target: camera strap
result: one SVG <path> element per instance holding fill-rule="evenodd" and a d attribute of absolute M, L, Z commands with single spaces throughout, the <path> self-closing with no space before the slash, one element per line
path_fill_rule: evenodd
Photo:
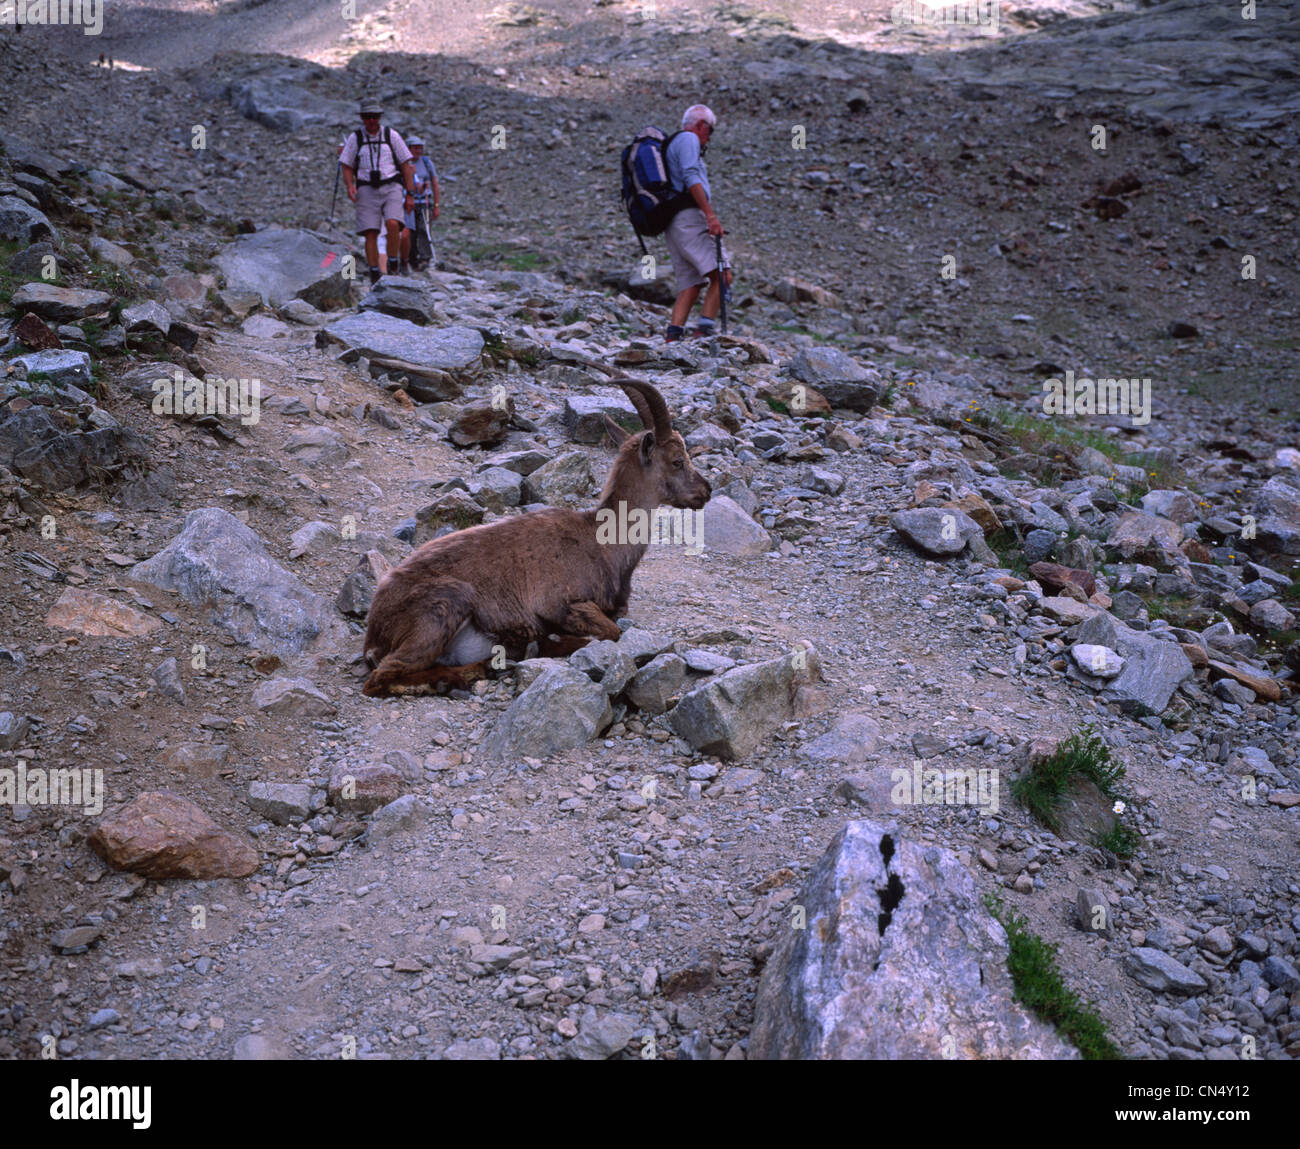
<path fill-rule="evenodd" d="M 364 128 L 357 128 L 356 133 L 358 144 L 358 153 L 363 145 L 369 150 L 369 166 L 368 179 L 373 179 L 372 173 L 379 173 L 381 169 L 380 159 L 382 154 L 380 150 L 382 146 L 387 145 L 396 165 L 396 158 L 391 143 L 391 129 L 384 125 L 378 139 L 372 140 L 366 135 Z M 392 177 L 381 182 L 392 182 Z"/>

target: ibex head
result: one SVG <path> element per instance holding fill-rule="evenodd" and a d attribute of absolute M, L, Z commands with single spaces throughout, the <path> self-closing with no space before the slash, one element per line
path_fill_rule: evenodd
<path fill-rule="evenodd" d="M 613 441 L 620 446 L 620 453 L 602 494 L 602 503 L 624 499 L 631 505 L 651 507 L 664 504 L 679 508 L 700 509 L 708 502 L 712 492 L 711 485 L 694 467 L 682 437 L 675 431 L 664 399 L 653 386 L 636 379 L 622 377 L 614 380 L 626 393 L 636 409 L 646 430 L 632 435 L 605 416 L 605 426 Z"/>

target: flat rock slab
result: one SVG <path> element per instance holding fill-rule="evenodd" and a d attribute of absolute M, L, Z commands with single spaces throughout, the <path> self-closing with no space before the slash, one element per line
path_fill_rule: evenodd
<path fill-rule="evenodd" d="M 1206 659 L 1213 676 L 1229 678 L 1252 690 L 1262 700 L 1275 702 L 1281 700 L 1281 688 L 1278 681 L 1264 674 L 1243 671 L 1229 664 L 1213 659 Z"/>
<path fill-rule="evenodd" d="M 264 305 L 278 307 L 294 298 L 301 298 L 323 310 L 349 306 L 351 302 L 351 281 L 341 276 L 339 255 L 318 238 L 304 231 L 285 229 L 268 229 L 236 238 L 219 253 L 214 261 L 226 279 L 226 291 L 258 295 Z"/>
<path fill-rule="evenodd" d="M 30 311 L 48 320 L 64 323 L 71 323 L 108 310 L 113 298 L 105 292 L 88 289 L 68 288 L 46 283 L 28 283 L 19 288 L 12 296 L 11 303 L 14 311 Z"/>
<path fill-rule="evenodd" d="M 1006 965 L 1009 948 L 1005 932 L 984 906 L 974 879 L 950 851 L 903 838 L 896 827 L 857 821 L 846 823 L 815 867 L 795 901 L 806 909 L 806 929 L 785 929 L 760 981 L 748 1054 L 750 1060 L 1078 1059 L 1078 1052 L 1016 1003 Z"/>
<path fill-rule="evenodd" d="M 275 677 L 258 684 L 253 693 L 253 703 L 261 711 L 269 714 L 299 717 L 326 717 L 336 712 L 336 706 L 307 678 Z"/>
<path fill-rule="evenodd" d="M 192 802 L 166 791 L 144 792 L 126 806 L 105 815 L 89 838 L 89 844 L 110 866 L 155 879 L 175 878 L 208 879 L 223 877 L 244 877 L 253 873 L 259 865 L 258 853 L 241 837 L 217 824 Z"/>
<path fill-rule="evenodd" d="M 457 326 L 439 328 L 419 326 L 407 320 L 379 312 L 369 312 L 350 314 L 325 326 L 321 331 L 328 339 L 341 344 L 364 356 L 400 359 L 421 366 L 452 372 L 467 372 L 478 368 L 484 346 L 483 336 L 473 328 Z"/>
<path fill-rule="evenodd" d="M 1162 951 L 1149 947 L 1138 947 L 1133 950 L 1126 960 L 1126 966 L 1131 976 L 1142 985 L 1156 992 L 1189 995 L 1205 991 L 1209 986 L 1201 976 Z"/>
<path fill-rule="evenodd" d="M 1067 627 L 1074 626 L 1097 614 L 1104 613 L 1100 607 L 1066 596 L 1041 598 L 1039 605 L 1045 614 Z"/>
<path fill-rule="evenodd" d="M 71 384 L 77 388 L 88 389 L 94 386 L 91 357 L 86 352 L 70 349 L 46 349 L 15 357 L 12 363 L 23 365 L 29 379 L 36 374 L 44 375 L 55 384 Z M 88 393 L 86 399 L 91 400 Z"/>
<path fill-rule="evenodd" d="M 96 637 L 138 637 L 150 634 L 160 628 L 161 624 L 158 620 L 106 596 L 80 588 L 68 587 L 47 613 L 44 623 L 50 627 Z"/>

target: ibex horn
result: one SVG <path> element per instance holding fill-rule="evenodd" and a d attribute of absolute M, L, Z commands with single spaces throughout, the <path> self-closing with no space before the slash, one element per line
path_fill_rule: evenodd
<path fill-rule="evenodd" d="M 627 376 L 616 380 L 632 401 L 647 428 L 652 429 L 660 442 L 666 442 L 672 435 L 672 421 L 665 401 L 658 391 L 648 383 Z"/>

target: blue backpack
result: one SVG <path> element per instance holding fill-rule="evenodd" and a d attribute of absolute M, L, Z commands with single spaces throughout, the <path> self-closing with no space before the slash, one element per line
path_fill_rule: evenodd
<path fill-rule="evenodd" d="M 666 231 L 674 216 L 695 202 L 687 192 L 673 192 L 667 170 L 666 149 L 678 133 L 667 136 L 654 126 L 643 129 L 622 152 L 622 200 L 643 252 L 647 251 L 642 236 L 658 236 Z"/>

